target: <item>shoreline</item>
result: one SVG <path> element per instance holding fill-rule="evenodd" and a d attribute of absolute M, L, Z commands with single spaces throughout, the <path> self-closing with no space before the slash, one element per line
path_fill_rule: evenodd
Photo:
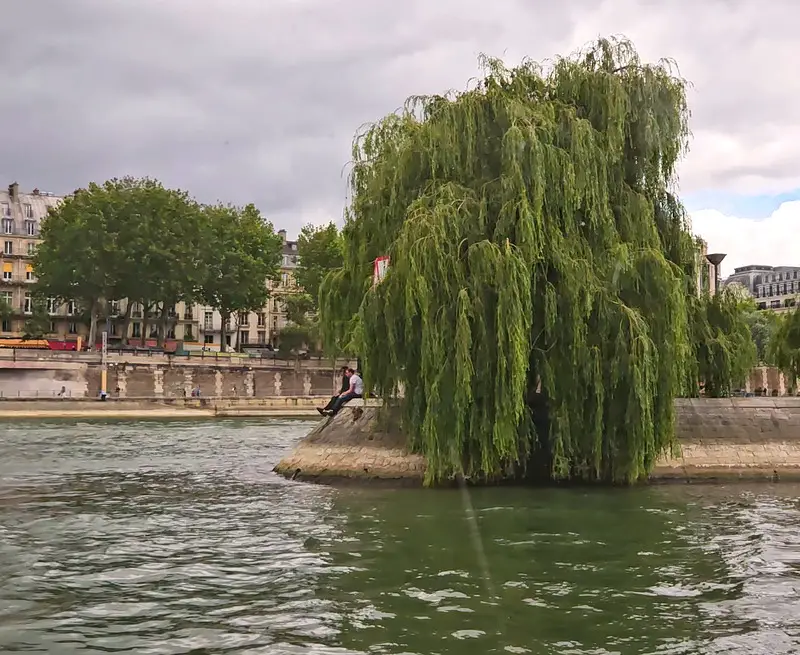
<path fill-rule="evenodd" d="M 19 419 L 147 419 L 196 418 L 200 419 L 219 418 L 320 418 L 315 407 L 328 401 L 328 397 L 272 397 L 268 398 L 146 398 L 108 399 L 104 402 L 97 399 L 17 399 L 0 401 L 0 422 Z"/>
<path fill-rule="evenodd" d="M 783 398 L 676 399 L 676 450 L 661 456 L 646 479 L 639 484 L 782 482 L 800 482 L 800 397 Z M 426 463 L 420 455 L 410 453 L 398 418 L 391 411 L 382 413 L 370 400 L 348 406 L 336 417 L 321 422 L 286 455 L 272 470 L 292 480 L 331 485 L 378 485 L 422 487 Z M 494 486 L 516 484 L 499 481 Z"/>

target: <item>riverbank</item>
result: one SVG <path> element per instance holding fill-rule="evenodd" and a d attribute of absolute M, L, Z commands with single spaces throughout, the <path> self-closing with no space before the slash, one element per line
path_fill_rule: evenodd
<path fill-rule="evenodd" d="M 84 399 L 17 399 L 0 401 L 0 420 L 26 419 L 95 418 L 101 419 L 188 418 L 239 417 L 243 418 L 270 417 L 291 417 L 306 418 L 319 416 L 315 408 L 328 401 L 328 397 L 295 397 L 253 398 L 160 398 L 156 397 L 134 398 L 110 398 L 105 401 Z"/>
<path fill-rule="evenodd" d="M 676 399 L 676 448 L 674 456 L 664 457 L 656 464 L 650 478 L 652 482 L 745 480 L 750 481 L 800 481 L 800 397 L 775 398 Z M 320 424 L 306 437 L 274 468 L 277 473 L 296 479 L 326 483 L 353 482 L 373 482 L 421 486 L 426 464 L 420 456 L 408 452 L 405 438 L 395 421 L 376 407 L 345 407 L 339 415 Z"/>

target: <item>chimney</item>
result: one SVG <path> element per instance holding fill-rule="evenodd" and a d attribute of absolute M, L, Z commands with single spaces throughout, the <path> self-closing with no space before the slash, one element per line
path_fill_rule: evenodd
<path fill-rule="evenodd" d="M 287 240 L 287 231 L 284 229 L 280 229 L 277 234 L 282 238 L 283 244 L 286 244 Z"/>
<path fill-rule="evenodd" d="M 38 188 L 34 188 L 32 192 L 34 196 L 35 195 L 40 195 L 40 190 Z"/>
<path fill-rule="evenodd" d="M 8 192 L 10 197 L 12 201 L 17 201 L 19 194 L 19 186 L 17 182 L 14 182 L 8 186 Z"/>

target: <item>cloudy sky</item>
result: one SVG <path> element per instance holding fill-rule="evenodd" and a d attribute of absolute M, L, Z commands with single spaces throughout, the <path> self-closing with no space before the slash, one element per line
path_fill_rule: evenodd
<path fill-rule="evenodd" d="M 538 59 L 570 52 L 600 35 L 622 34 L 632 39 L 645 59 L 673 57 L 692 84 L 693 148 L 681 168 L 681 193 L 693 216 L 695 230 L 707 239 L 712 250 L 729 253 L 724 268 L 751 263 L 800 265 L 800 78 L 794 66 L 799 48 L 800 4 L 787 0 L 673 0 L 664 3 L 653 0 L 403 0 L 62 0 L 3 0 L 0 27 L 0 125 L 0 179 L 65 194 L 93 180 L 128 174 L 156 176 L 168 185 L 186 188 L 202 201 L 255 202 L 274 223 L 295 234 L 303 223 L 340 220 L 346 197 L 345 167 L 353 134 L 359 126 L 398 108 L 408 95 L 462 88 L 477 72 L 477 55 L 482 52 L 516 63 L 523 55 Z"/>

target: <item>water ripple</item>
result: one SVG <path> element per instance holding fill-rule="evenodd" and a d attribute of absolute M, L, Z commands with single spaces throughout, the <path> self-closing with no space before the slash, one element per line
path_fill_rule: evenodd
<path fill-rule="evenodd" d="M 215 653 L 301 655 L 548 653 L 682 655 L 715 653 L 780 655 L 800 652 L 800 515 L 796 487 L 663 488 L 616 491 L 493 489 L 470 492 L 474 513 L 466 512 L 461 493 L 346 489 L 337 490 L 283 480 L 270 472 L 276 460 L 310 425 L 305 421 L 225 421 L 217 422 L 22 423 L 5 426 L 0 437 L 0 653 Z M 473 542 L 475 526 L 485 555 L 485 568 Z"/>

